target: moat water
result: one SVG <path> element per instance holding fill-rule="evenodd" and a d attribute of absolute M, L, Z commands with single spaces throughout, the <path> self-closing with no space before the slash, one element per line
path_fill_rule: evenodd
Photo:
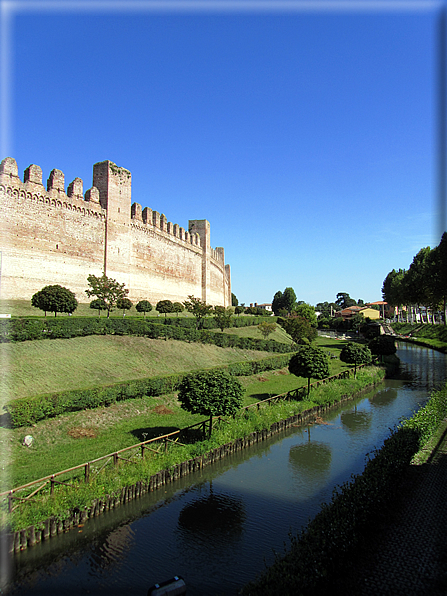
<path fill-rule="evenodd" d="M 447 377 L 447 356 L 431 350 L 407 344 L 399 344 L 398 355 L 402 363 L 399 379 L 386 380 L 381 386 L 344 406 L 335 409 L 325 417 L 324 424 L 293 428 L 269 440 L 226 459 L 199 472 L 87 522 L 84 526 L 14 556 L 9 569 L 9 581 L 1 593 L 17 596 L 61 595 L 66 596 L 86 594 L 114 596 L 123 595 L 146 596 L 149 586 L 180 574 L 186 580 L 188 596 L 234 595 L 274 560 L 274 551 L 282 553 L 289 540 L 289 532 L 295 533 L 319 511 L 322 503 L 331 501 L 333 489 L 364 469 L 367 454 L 380 447 L 394 425 L 404 417 L 408 417 L 426 402 L 432 390 L 441 387 Z"/>

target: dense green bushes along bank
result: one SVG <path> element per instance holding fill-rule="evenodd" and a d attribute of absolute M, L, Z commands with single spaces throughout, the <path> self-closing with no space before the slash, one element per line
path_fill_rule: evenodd
<path fill-rule="evenodd" d="M 258 580 L 247 585 L 242 592 L 245 596 L 271 595 L 286 596 L 304 596 L 330 592 L 331 578 L 342 573 L 354 556 L 357 549 L 368 540 L 368 531 L 374 527 L 376 519 L 393 500 L 400 490 L 399 481 L 413 458 L 437 429 L 447 414 L 447 384 L 442 390 L 433 394 L 428 404 L 416 414 L 393 431 L 380 450 L 376 451 L 366 465 L 364 472 L 343 485 L 335 492 L 331 504 L 323 506 L 321 511 L 298 536 L 291 538 L 291 550 L 283 557 L 278 557 L 274 564 L 264 572 Z"/>
<path fill-rule="evenodd" d="M 202 341 L 202 334 L 208 330 L 217 329 L 218 325 L 214 318 L 204 319 L 202 330 L 196 330 L 196 319 L 186 317 L 159 319 L 147 318 L 108 318 L 72 317 L 46 318 L 40 317 L 38 318 L 24 318 L 0 319 L 0 342 L 19 341 L 78 337 L 98 334 L 139 335 L 154 338 L 162 338 L 183 339 L 189 341 Z M 275 322 L 276 317 L 259 317 L 248 316 L 244 317 L 233 317 L 231 321 L 231 327 L 237 328 L 255 325 L 263 321 Z"/>
<path fill-rule="evenodd" d="M 71 486 L 56 486 L 53 496 L 43 490 L 29 502 L 22 505 L 11 514 L 7 513 L 6 502 L 3 506 L 0 525 L 7 525 L 14 531 L 33 525 L 42 530 L 44 521 L 53 515 L 61 522 L 72 517 L 74 509 L 78 512 L 90 507 L 94 499 L 118 498 L 124 487 L 130 487 L 142 482 L 146 487 L 153 484 L 152 476 L 166 469 L 168 477 L 173 479 L 172 470 L 196 458 L 200 458 L 199 466 L 212 462 L 207 454 L 212 450 L 235 441 L 240 441 L 254 433 L 261 433 L 267 437 L 272 426 L 283 420 L 298 416 L 319 407 L 329 407 L 339 401 L 381 381 L 385 373 L 382 368 L 366 367 L 358 371 L 357 378 L 336 380 L 313 389 L 309 399 L 300 401 L 286 400 L 256 409 L 242 410 L 233 418 L 229 418 L 215 430 L 210 439 L 186 444 L 172 443 L 167 452 L 163 451 L 158 455 L 139 457 L 130 465 L 106 468 L 94 478 L 94 466 L 91 467 L 91 480 L 87 484 L 82 476 Z"/>
<path fill-rule="evenodd" d="M 10 417 L 11 428 L 30 425 L 42 420 L 60 415 L 64 413 L 110 405 L 119 401 L 138 398 L 145 396 L 154 396 L 166 394 L 176 390 L 186 374 L 181 373 L 119 383 L 113 385 L 59 392 L 46 395 L 18 398 L 10 401 L 4 406 Z M 238 362 L 209 370 L 223 370 L 235 376 L 247 376 L 269 370 L 274 370 L 286 367 L 290 359 L 290 354 L 272 356 L 259 360 Z"/>

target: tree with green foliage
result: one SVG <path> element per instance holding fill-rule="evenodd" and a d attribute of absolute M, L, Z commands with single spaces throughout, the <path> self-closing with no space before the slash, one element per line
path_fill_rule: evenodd
<path fill-rule="evenodd" d="M 216 372 L 202 372 L 195 374 L 191 374 L 185 377 L 180 384 L 178 396 L 182 408 L 191 413 L 205 415 L 209 417 L 209 437 L 211 437 L 213 416 L 225 416 L 234 415 L 241 408 L 244 394 L 244 390 L 238 379 L 224 372 L 218 371 Z"/>
<path fill-rule="evenodd" d="M 165 314 L 165 322 L 166 320 L 166 316 L 168 313 L 172 313 L 174 312 L 174 308 L 173 303 L 169 300 L 162 300 L 157 303 L 156 308 L 157 312 L 161 314 Z"/>
<path fill-rule="evenodd" d="M 270 334 L 271 335 L 276 329 L 276 323 L 271 323 L 267 321 L 265 321 L 257 325 L 259 331 L 266 340 Z"/>
<path fill-rule="evenodd" d="M 103 274 L 102 276 L 89 275 L 87 279 L 89 287 L 86 291 L 88 298 L 93 296 L 101 300 L 103 300 L 106 305 L 107 315 L 108 319 L 110 316 L 110 312 L 114 310 L 118 299 L 126 297 L 129 292 L 124 283 L 120 283 L 114 279 L 110 278 Z"/>
<path fill-rule="evenodd" d="M 327 302 L 316 304 L 315 309 L 316 311 L 320 312 L 323 317 L 329 319 L 333 317 L 335 312 L 339 311 L 340 307 L 334 302 L 330 303 L 326 301 Z"/>
<path fill-rule="evenodd" d="M 55 318 L 58 312 L 71 314 L 76 310 L 78 303 L 74 293 L 70 290 L 59 285 L 50 285 L 45 287 L 33 295 L 31 299 L 31 305 L 45 312 L 45 318 L 47 312 L 54 312 Z"/>
<path fill-rule="evenodd" d="M 92 301 L 91 301 L 89 306 L 91 309 L 98 310 L 98 315 L 100 318 L 101 312 L 101 310 L 106 310 L 106 304 L 104 300 L 100 299 L 96 299 Z"/>
<path fill-rule="evenodd" d="M 233 315 L 233 312 L 231 308 L 226 308 L 223 306 L 214 306 L 212 311 L 212 315 L 222 332 L 227 328 L 231 328 L 231 319 Z"/>
<path fill-rule="evenodd" d="M 203 322 L 206 316 L 210 315 L 213 309 L 213 305 L 207 305 L 205 301 L 195 297 L 192 295 L 188 295 L 188 300 L 183 303 L 187 311 L 191 313 L 196 319 L 196 329 L 201 329 L 203 325 Z"/>
<path fill-rule="evenodd" d="M 142 300 L 137 303 L 135 309 L 136 307 L 137 312 L 141 313 L 142 312 L 145 318 L 146 311 L 147 312 L 153 311 L 152 310 L 152 306 L 150 302 L 146 300 Z"/>
<path fill-rule="evenodd" d="M 117 309 L 123 311 L 123 318 L 124 318 L 126 310 L 130 310 L 132 308 L 133 304 L 130 299 L 126 298 L 128 297 L 124 297 L 122 298 L 118 298 L 116 305 Z"/>
<path fill-rule="evenodd" d="M 236 315 L 238 315 L 244 312 L 245 308 L 245 307 L 241 305 L 242 306 L 236 306 L 234 311 Z"/>
<path fill-rule="evenodd" d="M 353 306 L 357 304 L 355 300 L 351 298 L 349 294 L 345 292 L 339 292 L 341 293 L 337 293 L 335 303 L 342 309 L 348 308 L 349 306 Z"/>
<path fill-rule="evenodd" d="M 317 327 L 317 318 L 314 307 L 303 302 L 300 304 L 296 304 L 293 309 L 293 314 L 294 314 L 305 319 L 309 322 L 312 327 Z"/>
<path fill-rule="evenodd" d="M 345 344 L 340 352 L 340 360 L 348 364 L 354 364 L 354 378 L 356 378 L 356 369 L 357 365 L 364 364 L 368 364 L 371 362 L 372 358 L 371 352 L 368 347 L 352 342 Z"/>
<path fill-rule="evenodd" d="M 238 300 L 235 294 L 233 293 L 231 293 L 231 306 L 236 307 L 239 305 Z"/>
<path fill-rule="evenodd" d="M 287 313 L 291 313 L 296 303 L 296 296 L 295 292 L 292 287 L 286 287 L 284 292 L 278 291 L 274 296 L 272 303 L 272 309 L 275 315 L 279 315 L 281 310 L 284 309 Z"/>
<path fill-rule="evenodd" d="M 183 312 L 185 309 L 184 305 L 182 303 L 178 302 L 174 302 L 173 305 L 174 310 L 172 311 L 175 312 L 177 315 L 177 319 L 178 317 L 178 315 Z"/>
<path fill-rule="evenodd" d="M 290 360 L 288 369 L 291 374 L 308 379 L 308 386 L 307 395 L 309 395 L 311 378 L 319 380 L 329 377 L 329 365 L 327 356 L 321 348 L 310 346 L 303 346 Z"/>
<path fill-rule="evenodd" d="M 312 342 L 317 336 L 317 332 L 316 328 L 311 326 L 310 322 L 306 319 L 300 316 L 294 316 L 286 318 L 278 318 L 277 323 L 282 327 L 295 343 L 300 344 Z"/>
<path fill-rule="evenodd" d="M 368 343 L 368 347 L 373 355 L 380 356 L 396 354 L 396 348 L 394 338 L 390 336 L 386 335 L 379 335 L 374 338 Z"/>

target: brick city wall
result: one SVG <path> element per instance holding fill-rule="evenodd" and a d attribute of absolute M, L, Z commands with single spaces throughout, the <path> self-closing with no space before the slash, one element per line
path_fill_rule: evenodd
<path fill-rule="evenodd" d="M 78 177 L 65 188 L 64 174 L 59 170 L 51 170 L 46 189 L 42 182 L 42 169 L 34 164 L 25 169 L 23 183 L 19 177 L 15 159 L 7 158 L 0 164 L 0 207 L 2 211 L 0 234 L 1 252 L 1 275 L 0 298 L 5 299 L 28 299 L 45 285 L 60 284 L 72 290 L 80 302 L 88 302 L 85 292 L 88 274 L 100 275 L 104 272 L 127 286 L 133 303 L 145 298 L 154 304 L 159 300 L 183 301 L 191 294 L 211 304 L 231 305 L 230 267 L 224 263 L 224 249 L 210 247 L 210 224 L 205 220 L 191 220 L 187 230 L 168 221 L 164 215 L 135 203 L 131 204 L 131 173 L 109 161 L 95 164 L 93 170 L 93 186 L 83 194 L 83 181 Z"/>

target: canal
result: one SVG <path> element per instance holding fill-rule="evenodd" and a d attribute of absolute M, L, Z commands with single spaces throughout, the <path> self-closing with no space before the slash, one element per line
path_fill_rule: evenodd
<path fill-rule="evenodd" d="M 363 470 L 367 454 L 381 446 L 391 428 L 426 402 L 432 390 L 442 387 L 447 376 L 447 356 L 429 349 L 402 343 L 397 353 L 402 363 L 399 378 L 386 380 L 381 386 L 346 405 L 333 409 L 320 424 L 292 428 L 258 445 L 232 456 L 163 488 L 87 522 L 84 526 L 16 555 L 11 564 L 9 585 L 1 592 L 17 596 L 51 596 L 56 593 L 65 596 L 88 594 L 114 596 L 126 594 L 145 596 L 151 585 L 177 575 L 183 576 L 188 586 L 187 596 L 233 595 L 274 560 L 274 552 L 283 553 L 290 532 L 295 533 L 320 510 L 321 503 L 330 501 L 334 488 Z"/>

